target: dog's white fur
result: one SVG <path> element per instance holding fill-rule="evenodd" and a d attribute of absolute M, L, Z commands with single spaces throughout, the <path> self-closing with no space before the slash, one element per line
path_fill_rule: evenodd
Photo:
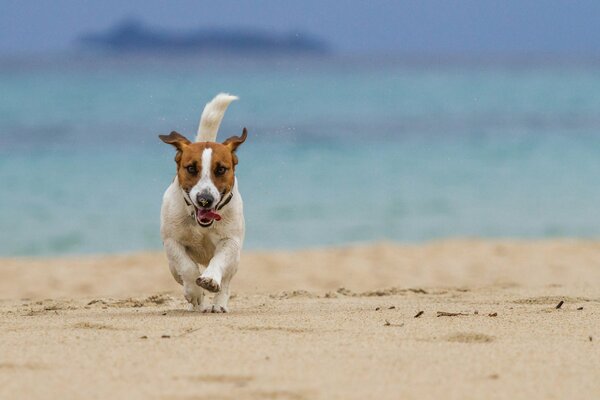
<path fill-rule="evenodd" d="M 183 196 L 183 192 L 176 177 L 164 194 L 161 210 L 161 235 L 168 260 L 170 271 L 177 282 L 183 285 L 184 296 L 194 310 L 206 312 L 228 312 L 229 287 L 230 282 L 238 267 L 245 231 L 242 199 L 238 189 L 237 177 L 232 190 L 232 197 L 228 204 L 219 211 L 222 219 L 207 227 L 201 227 L 191 215 Z M 204 107 L 198 130 L 197 141 L 215 141 L 218 129 L 227 107 L 237 97 L 226 94 L 219 94 Z M 218 289 L 211 305 L 204 305 L 204 290 L 196 282 L 199 277 L 202 281 L 203 286 Z M 196 186 L 215 185 L 202 177 L 190 193 L 196 192 Z M 210 152 L 204 151 L 202 163 L 206 162 L 210 165 Z M 216 203 L 221 200 L 217 189 Z M 206 268 L 200 273 L 198 264 Z"/>

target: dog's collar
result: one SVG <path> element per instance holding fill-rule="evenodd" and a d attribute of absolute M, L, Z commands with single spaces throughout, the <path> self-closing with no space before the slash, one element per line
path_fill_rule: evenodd
<path fill-rule="evenodd" d="M 233 188 L 232 186 L 232 190 L 225 199 L 221 201 L 221 202 L 216 208 L 216 210 L 220 210 L 224 207 L 232 200 L 233 196 Z"/>
<path fill-rule="evenodd" d="M 186 204 L 186 208 L 187 208 L 190 215 L 199 226 L 203 227 L 207 227 L 211 226 L 214 221 L 213 219 L 210 224 L 206 225 L 202 225 L 197 221 L 196 216 L 196 207 L 192 204 L 191 199 L 188 198 L 189 194 L 181 187 L 183 198 Z M 216 209 L 218 211 L 225 207 L 232 200 L 233 196 L 233 191 L 234 185 L 228 195 L 223 198 L 217 206 Z M 235 181 L 234 184 L 235 186 Z"/>
<path fill-rule="evenodd" d="M 228 196 L 217 206 L 216 210 L 220 210 L 228 204 L 231 200 L 233 196 L 233 192 L 230 192 Z M 195 208 L 191 202 L 187 199 L 186 195 L 183 196 L 183 197 L 186 204 L 189 207 Z"/>

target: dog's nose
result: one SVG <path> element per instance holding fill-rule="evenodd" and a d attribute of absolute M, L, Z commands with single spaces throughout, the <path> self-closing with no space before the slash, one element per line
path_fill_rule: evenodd
<path fill-rule="evenodd" d="M 214 202 L 214 197 L 209 193 L 201 193 L 197 195 L 197 203 L 202 207 L 207 209 L 211 208 L 211 207 Z"/>

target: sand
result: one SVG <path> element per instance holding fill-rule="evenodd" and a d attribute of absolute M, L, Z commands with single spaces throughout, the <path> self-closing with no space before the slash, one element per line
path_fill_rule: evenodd
<path fill-rule="evenodd" d="M 187 311 L 178 285 L 172 280 L 162 253 L 34 259 L 0 259 L 0 399 L 107 399 L 456 399 L 475 398 L 498 399 L 600 399 L 600 242 L 568 240 L 518 242 L 508 241 L 450 240 L 419 245 L 380 244 L 288 252 L 246 252 L 235 280 L 229 314 L 200 314 Z M 439 311 L 456 315 L 438 317 Z"/>

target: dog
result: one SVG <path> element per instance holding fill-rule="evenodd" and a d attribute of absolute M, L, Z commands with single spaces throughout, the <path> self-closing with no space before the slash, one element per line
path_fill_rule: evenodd
<path fill-rule="evenodd" d="M 237 96 L 221 93 L 206 105 L 202 113 L 195 143 L 175 131 L 167 135 L 158 135 L 162 141 L 175 147 L 176 151 L 175 160 L 177 167 L 176 177 L 164 193 L 161 211 L 161 235 L 170 271 L 177 282 L 183 286 L 184 297 L 190 304 L 190 308 L 195 311 L 218 313 L 228 312 L 228 303 L 230 292 L 230 282 L 237 270 L 245 233 L 245 225 L 242 201 L 234 171 L 238 163 L 237 149 L 247 139 L 247 131 L 245 127 L 241 136 L 232 136 L 221 143 L 215 143 L 218 130 L 225 112 L 231 102 L 237 100 Z M 205 305 L 204 298 L 205 291 L 216 293 L 211 305 Z M 201 274 L 198 265 L 206 267 Z"/>

